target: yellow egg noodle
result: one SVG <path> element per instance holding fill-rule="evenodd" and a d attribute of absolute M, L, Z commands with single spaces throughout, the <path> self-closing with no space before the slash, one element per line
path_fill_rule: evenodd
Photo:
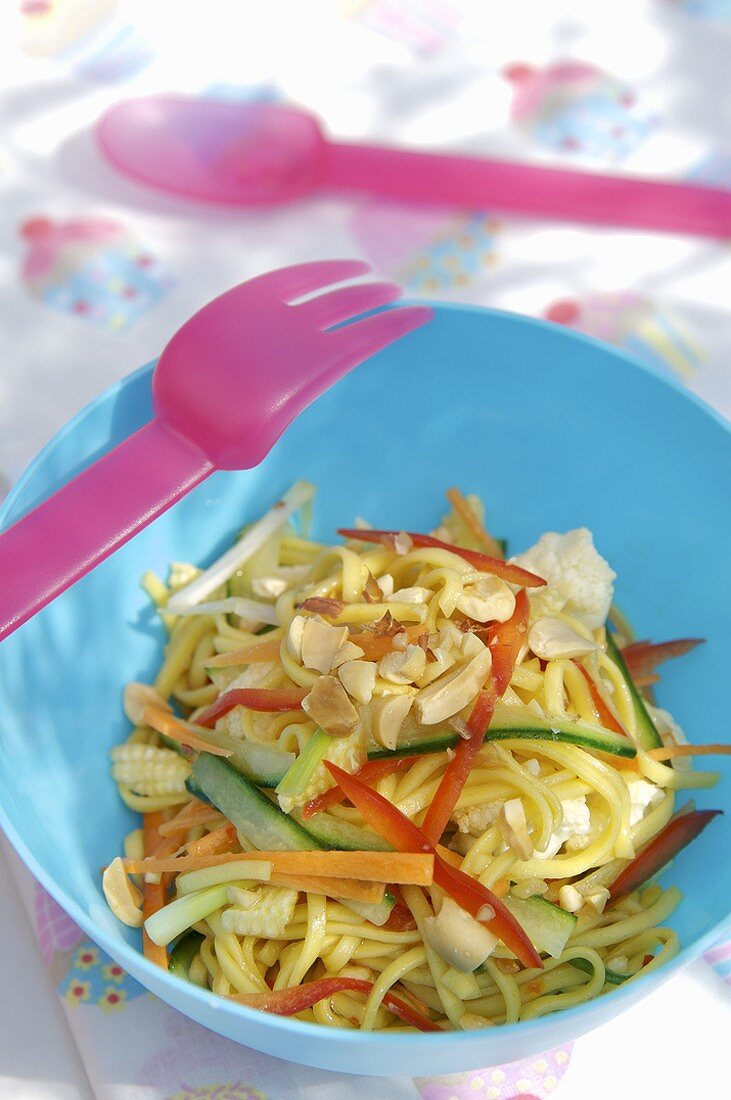
<path fill-rule="evenodd" d="M 356 901 L 250 877 L 230 881 L 223 863 L 176 877 L 165 912 L 185 898 L 190 918 L 169 942 L 171 969 L 223 997 L 264 994 L 331 977 L 363 979 L 369 990 L 341 989 L 296 1012 L 297 1018 L 328 1026 L 396 1031 L 413 1029 L 387 1007 L 393 991 L 439 1028 L 465 1029 L 535 1018 L 597 997 L 661 965 L 678 951 L 677 935 L 664 924 L 681 900 L 679 890 L 650 882 L 614 901 L 608 889 L 622 869 L 674 818 L 678 789 L 713 785 L 717 774 L 657 761 L 643 747 L 641 724 L 651 720 L 662 742 L 674 745 L 683 735 L 668 715 L 638 698 L 616 648 L 628 642 L 626 620 L 610 645 L 607 627 L 614 576 L 584 530 L 545 537 L 517 561 L 549 582 L 529 591 L 530 624 L 494 722 L 515 721 L 480 749 L 441 841 L 461 870 L 508 902 L 521 922 L 522 905 L 547 914 L 542 969 L 524 967 L 501 940 L 480 941 L 484 926 L 460 908 L 464 936 L 455 938 L 445 916 L 448 899 L 437 885 L 387 887 L 385 916 L 368 920 Z M 481 685 L 445 720 L 429 723 L 428 705 L 440 683 L 442 697 L 486 651 L 489 626 L 514 614 L 516 587 L 443 546 L 417 546 L 405 534 L 384 542 L 323 545 L 308 538 L 287 519 L 256 546 L 257 524 L 248 529 L 254 550 L 225 580 L 176 562 L 166 583 L 149 573 L 143 581 L 169 633 L 163 662 L 145 699 L 164 709 L 169 703 L 194 733 L 275 751 L 276 758 L 299 761 L 317 737 L 324 748 L 300 784 L 283 782 L 266 800 L 308 827 L 301 811 L 334 784 L 324 759 L 356 774 L 374 744 L 382 760 L 409 732 L 447 734 L 443 748 L 416 754 L 410 764 L 369 784 L 419 827 L 433 801 Z M 224 827 L 227 819 L 186 787 L 196 755 L 151 725 L 131 686 L 126 712 L 139 723 L 113 754 L 113 773 L 126 806 L 168 825 L 190 808 L 192 827 L 174 834 L 164 854 L 175 859 Z M 347 728 L 313 704 L 270 714 L 239 705 L 218 718 L 212 731 L 195 722 L 227 690 L 301 690 L 314 699 L 325 680 L 338 689 L 334 710 L 358 716 Z M 435 535 L 456 548 L 481 551 L 482 504 L 472 496 L 467 508 L 449 512 Z M 638 751 L 628 758 L 556 731 L 604 731 L 607 711 Z M 344 799 L 317 815 L 378 840 L 358 809 Z M 119 917 L 140 925 L 139 876 L 128 883 L 134 908 L 105 880 L 108 900 Z M 239 828 L 220 851 L 249 853 L 260 848 Z M 143 853 L 140 829 L 125 841 L 125 857 L 139 860 Z M 269 659 L 246 663 L 245 650 L 269 642 Z M 186 607 L 191 582 L 199 582 L 203 597 Z M 370 658 L 364 637 L 379 641 Z M 184 942 L 184 964 L 173 965 Z M 383 704 L 401 698 L 394 711 Z"/>

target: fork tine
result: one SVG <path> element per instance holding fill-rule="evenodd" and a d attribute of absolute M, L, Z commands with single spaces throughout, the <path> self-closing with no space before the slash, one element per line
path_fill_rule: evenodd
<path fill-rule="evenodd" d="M 365 273 L 370 272 L 370 265 L 362 260 L 324 260 L 304 263 L 282 268 L 262 275 L 248 283 L 269 290 L 281 300 L 289 301 L 305 294 Z"/>
<path fill-rule="evenodd" d="M 402 289 L 393 283 L 382 282 L 349 286 L 326 293 L 309 300 L 296 308 L 301 316 L 314 325 L 324 329 L 394 301 L 402 295 Z"/>
<path fill-rule="evenodd" d="M 352 323 L 327 334 L 328 341 L 338 341 L 343 354 L 352 353 L 352 362 L 361 362 L 425 323 L 433 317 L 433 310 L 425 306 L 404 306 L 373 315 Z"/>

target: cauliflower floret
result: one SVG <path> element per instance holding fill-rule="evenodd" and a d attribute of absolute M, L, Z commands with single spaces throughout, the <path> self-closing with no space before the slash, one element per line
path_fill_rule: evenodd
<path fill-rule="evenodd" d="M 503 800 L 483 803 L 463 809 L 458 809 L 453 812 L 452 818 L 456 823 L 460 833 L 476 837 L 481 836 L 489 826 L 497 820 L 504 804 Z"/>
<path fill-rule="evenodd" d="M 669 746 L 689 744 L 688 739 L 684 731 L 667 710 L 653 705 L 645 700 L 645 706 L 657 730 L 664 745 Z M 678 771 L 686 771 L 693 770 L 693 761 L 691 757 L 678 757 L 672 761 L 674 769 Z"/>
<path fill-rule="evenodd" d="M 565 844 L 567 851 L 575 851 L 580 850 L 588 846 L 591 832 L 591 817 L 585 795 L 560 801 L 563 812 L 562 822 L 556 830 L 552 833 L 545 851 L 534 850 L 533 856 L 537 859 L 549 859 L 556 855 L 561 847 Z"/>
<path fill-rule="evenodd" d="M 324 760 L 328 760 L 347 772 L 356 773 L 366 760 L 365 737 L 360 723 L 356 730 L 346 737 L 333 737 L 322 761 L 317 765 L 309 782 L 302 792 L 295 796 L 278 795 L 279 805 L 286 814 L 292 809 L 302 806 L 334 785 L 332 777 L 324 765 Z"/>
<path fill-rule="evenodd" d="M 613 584 L 616 574 L 595 549 L 591 532 L 584 527 L 561 534 L 546 532 L 533 547 L 511 560 L 547 580 L 546 586 L 530 591 L 531 611 L 534 619 L 565 611 L 579 618 L 592 630 L 605 624 L 613 596 Z"/>
<path fill-rule="evenodd" d="M 644 779 L 628 779 L 627 784 L 631 802 L 630 817 L 630 827 L 642 820 L 648 810 L 662 800 L 664 796 L 663 791 L 653 784 Z"/>

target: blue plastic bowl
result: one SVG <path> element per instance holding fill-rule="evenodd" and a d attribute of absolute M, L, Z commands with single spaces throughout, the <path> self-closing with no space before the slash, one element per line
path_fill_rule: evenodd
<path fill-rule="evenodd" d="M 587 525 L 618 574 L 617 597 L 643 637 L 705 636 L 709 643 L 669 669 L 659 696 L 697 742 L 726 737 L 729 507 L 731 441 L 727 424 L 680 387 L 608 348 L 549 324 L 473 309 L 439 307 L 433 323 L 384 352 L 321 398 L 296 421 L 257 470 L 211 478 L 2 645 L 0 680 L 0 822 L 31 871 L 87 934 L 153 993 L 214 1031 L 259 1050 L 305 1064 L 349 1073 L 388 1075 L 440 1074 L 512 1061 L 561 1044 L 601 1024 L 643 997 L 721 934 L 731 911 L 731 860 L 731 814 L 717 820 L 666 873 L 687 895 L 673 922 L 684 948 L 673 965 L 591 1003 L 546 1018 L 483 1032 L 388 1036 L 327 1029 L 253 1011 L 224 1001 L 151 966 L 139 952 L 139 934 L 120 925 L 105 907 L 98 869 L 115 855 L 136 818 L 121 804 L 109 774 L 108 749 L 126 735 L 120 697 L 124 682 L 151 676 L 160 658 L 163 634 L 137 582 L 148 567 L 164 574 L 170 560 L 208 561 L 299 476 L 317 483 L 316 535 L 332 539 L 336 527 L 362 514 L 379 527 L 430 528 L 444 510 L 443 492 L 454 483 L 484 496 L 491 528 L 522 550 L 542 532 Z M 144 423 L 151 415 L 149 366 L 103 395 L 61 432 L 32 464 L 3 506 L 0 519 L 8 524 L 94 458 Z M 724 776 L 718 789 L 697 795 L 700 806 L 731 807 L 731 767 L 722 761 Z"/>

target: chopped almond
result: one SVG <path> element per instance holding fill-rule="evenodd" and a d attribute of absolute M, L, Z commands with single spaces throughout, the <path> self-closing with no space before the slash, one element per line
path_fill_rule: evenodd
<path fill-rule="evenodd" d="M 325 674 L 330 671 L 336 653 L 346 642 L 348 638 L 348 627 L 338 627 L 313 619 L 308 619 L 305 623 L 302 636 L 301 649 L 302 661 L 305 667 Z"/>
<path fill-rule="evenodd" d="M 302 702 L 302 709 L 327 733 L 333 736 L 346 736 L 354 731 L 358 724 L 358 713 L 339 680 L 335 676 L 326 675 L 318 677 L 309 693 Z"/>
<path fill-rule="evenodd" d="M 408 694 L 382 696 L 375 700 L 371 707 L 371 732 L 374 740 L 383 747 L 392 750 L 396 747 L 402 725 L 411 708 L 414 697 Z"/>

